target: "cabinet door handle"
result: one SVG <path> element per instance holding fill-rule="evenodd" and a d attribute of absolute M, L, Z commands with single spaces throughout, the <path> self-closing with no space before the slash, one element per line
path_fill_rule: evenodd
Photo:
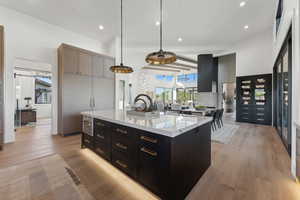
<path fill-rule="evenodd" d="M 128 131 L 124 130 L 117 128 L 116 131 L 123 134 L 127 134 L 127 132 Z"/>
<path fill-rule="evenodd" d="M 141 136 L 140 139 L 142 140 L 156 144 L 158 141 L 159 140 L 155 139 L 145 136 Z"/>
<path fill-rule="evenodd" d="M 98 148 L 96 148 L 96 151 L 101 154 L 104 154 L 104 151 L 102 149 Z"/>
<path fill-rule="evenodd" d="M 124 145 L 120 143 L 116 143 L 116 146 L 124 150 L 127 150 L 127 146 Z"/>
<path fill-rule="evenodd" d="M 101 139 L 105 139 L 105 137 L 99 134 L 97 134 L 97 137 Z"/>
<path fill-rule="evenodd" d="M 128 166 L 120 161 L 121 160 L 117 160 L 116 163 L 120 166 L 126 169 Z"/>
<path fill-rule="evenodd" d="M 144 147 L 143 148 L 142 146 L 141 151 L 155 157 L 157 156 L 157 152 L 150 150 Z"/>

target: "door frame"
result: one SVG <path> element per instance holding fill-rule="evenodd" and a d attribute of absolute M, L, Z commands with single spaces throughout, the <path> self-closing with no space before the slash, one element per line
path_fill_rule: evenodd
<path fill-rule="evenodd" d="M 277 80 L 277 75 L 278 71 L 277 68 L 280 62 L 281 64 L 281 73 L 283 73 L 283 57 L 286 52 L 288 52 L 288 61 L 289 59 L 288 68 L 289 72 L 288 79 L 289 88 L 288 89 L 289 95 L 288 100 L 289 105 L 288 112 L 289 110 L 288 121 L 288 144 L 286 145 L 284 141 L 282 141 L 288 153 L 291 157 L 292 129 L 292 109 L 293 101 L 292 103 L 293 91 L 293 84 L 292 86 L 293 80 L 293 48 L 292 44 L 293 38 L 292 32 L 292 28 L 291 26 L 282 45 L 279 53 L 277 56 L 275 64 L 273 68 L 273 82 L 276 78 L 276 85 L 274 85 L 273 91 L 274 91 L 273 95 L 274 101 L 273 113 L 273 117 L 277 117 L 279 111 L 277 108 L 277 104 L 279 103 L 277 89 L 278 91 L 279 86 Z M 276 122 L 274 119 L 273 123 L 273 127 L 275 127 L 277 132 L 281 139 L 282 140 L 282 136 L 278 129 L 277 119 Z"/>
<path fill-rule="evenodd" d="M 3 148 L 4 142 L 4 27 L 0 25 L 0 82 L 2 82 L 2 84 L 0 84 L 0 93 L 1 91 L 0 98 L 0 104 L 1 108 L 0 109 L 1 113 L 0 120 L 0 150 L 4 149 Z"/>
<path fill-rule="evenodd" d="M 51 64 L 38 61 L 21 58 L 18 58 L 14 60 L 14 75 L 13 73 L 14 79 L 16 78 L 15 71 L 16 70 L 27 72 L 38 72 L 47 73 L 51 74 L 52 85 L 51 86 L 52 94 L 51 107 L 51 135 L 56 135 L 54 131 L 54 126 L 53 124 L 56 119 L 53 111 L 54 109 L 54 100 L 53 96 L 55 96 L 54 94 L 56 91 L 54 87 L 53 78 L 54 76 L 53 71 L 53 67 Z M 43 66 L 42 69 L 41 69 L 34 67 L 29 67 L 30 65 L 35 66 Z M 14 100 L 16 99 L 16 94 L 14 90 Z M 33 104 L 35 104 L 35 99 L 33 99 Z M 14 125 L 14 130 L 16 130 L 15 123 Z M 14 86 L 13 88 L 15 89 L 15 80 L 14 82 Z M 16 107 L 16 101 L 14 101 L 15 107 Z M 45 105 L 40 105 L 43 106 Z"/>

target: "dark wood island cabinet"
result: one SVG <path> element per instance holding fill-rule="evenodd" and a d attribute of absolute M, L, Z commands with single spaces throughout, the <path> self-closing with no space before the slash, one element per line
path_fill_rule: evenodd
<path fill-rule="evenodd" d="M 211 137 L 210 120 L 205 119 L 201 125 L 191 128 L 187 131 L 173 137 L 162 135 L 149 131 L 129 126 L 108 120 L 98 119 L 91 116 L 90 123 L 84 122 L 82 138 L 82 148 L 88 148 L 109 162 L 114 166 L 144 186 L 162 199 L 167 200 L 183 200 L 205 172 L 211 164 Z M 88 129 L 93 129 L 93 131 L 84 131 Z M 90 127 L 84 127 L 89 125 Z"/>

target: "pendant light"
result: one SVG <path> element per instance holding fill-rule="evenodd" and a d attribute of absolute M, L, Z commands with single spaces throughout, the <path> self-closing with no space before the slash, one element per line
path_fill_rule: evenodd
<path fill-rule="evenodd" d="M 162 0 L 160 0 L 160 50 L 157 52 L 150 53 L 146 58 L 146 62 L 150 64 L 157 65 L 165 64 L 169 64 L 174 63 L 177 59 L 176 54 L 172 52 L 164 51 L 162 48 L 163 32 L 163 28 L 162 24 L 163 20 L 162 19 L 163 15 Z"/>
<path fill-rule="evenodd" d="M 132 73 L 133 71 L 132 67 L 127 66 L 123 65 L 123 0 L 121 0 L 121 61 L 120 65 L 111 66 L 110 69 L 112 72 L 117 73 Z"/>

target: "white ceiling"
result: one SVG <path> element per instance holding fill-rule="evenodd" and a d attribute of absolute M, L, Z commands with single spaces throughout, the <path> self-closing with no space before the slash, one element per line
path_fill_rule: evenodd
<path fill-rule="evenodd" d="M 240 8 L 239 4 L 241 0 L 164 0 L 164 26 L 165 24 L 164 34 L 165 44 L 172 46 L 176 45 L 189 46 L 229 45 L 249 37 L 252 35 L 265 30 L 272 26 L 277 0 L 247 0 L 246 7 Z M 110 42 L 115 36 L 119 35 L 119 8 L 120 0 L 13 0 L 0 0 L 0 4 L 18 11 L 81 34 L 98 40 L 105 43 Z M 129 46 L 155 45 L 159 43 L 159 30 L 155 23 L 159 18 L 159 0 L 124 0 L 124 12 L 126 20 L 125 29 L 126 41 Z M 177 37 L 183 37 L 183 42 L 177 43 Z M 106 28 L 102 31 L 97 28 L 100 24 Z M 245 31 L 243 27 L 249 24 L 249 29 Z"/>

